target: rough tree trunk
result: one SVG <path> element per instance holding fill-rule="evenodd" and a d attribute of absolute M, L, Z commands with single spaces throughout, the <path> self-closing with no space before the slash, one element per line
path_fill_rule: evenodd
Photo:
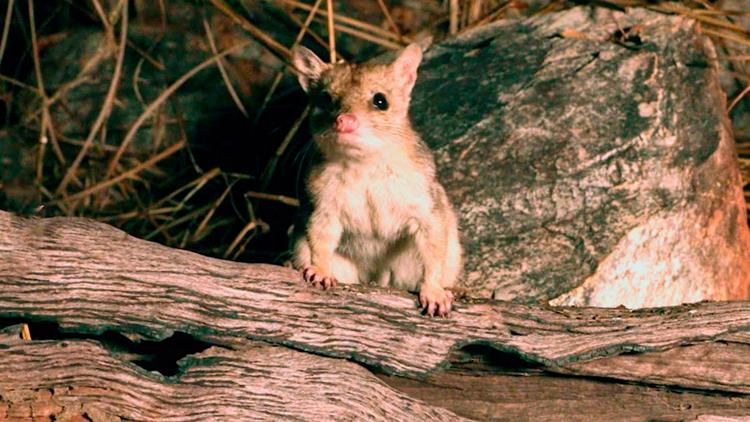
<path fill-rule="evenodd" d="M 710 303 L 651 310 L 555 308 L 488 301 L 461 302 L 451 319 L 419 317 L 413 297 L 403 292 L 348 286 L 328 293 L 308 288 L 294 271 L 280 267 L 223 261 L 137 239 L 104 224 L 76 218 L 25 219 L 0 211 L 0 323 L 8 326 L 0 338 L 0 418 L 54 417 L 58 420 L 82 415 L 95 420 L 167 420 L 324 418 L 382 420 L 512 420 L 522 416 L 562 420 L 581 419 L 594 412 L 613 420 L 657 418 L 689 419 L 704 415 L 742 415 L 750 412 L 750 305 L 746 303 Z M 184 350 L 199 351 L 180 360 L 175 371 L 166 375 L 144 369 L 163 370 L 163 365 L 153 365 L 181 332 Z M 18 322 L 31 322 L 33 342 L 18 340 Z"/>

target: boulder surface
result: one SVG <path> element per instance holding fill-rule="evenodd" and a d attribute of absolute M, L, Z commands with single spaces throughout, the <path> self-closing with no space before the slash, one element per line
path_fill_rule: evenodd
<path fill-rule="evenodd" d="M 707 300 L 747 299 L 750 282 L 750 240 L 733 137 L 718 79 L 715 48 L 693 20 L 635 9 L 625 13 L 581 7 L 528 20 L 493 24 L 428 49 L 413 95 L 412 118 L 416 128 L 436 153 L 440 176 L 459 213 L 467 263 L 463 283 L 469 296 L 529 302 L 548 301 L 557 305 L 651 307 Z"/>

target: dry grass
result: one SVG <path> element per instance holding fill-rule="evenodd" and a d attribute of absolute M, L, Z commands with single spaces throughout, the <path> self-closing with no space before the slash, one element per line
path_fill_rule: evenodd
<path fill-rule="evenodd" d="M 304 41 L 326 48 L 333 63 L 342 57 L 339 47 L 351 41 L 381 49 L 397 49 L 416 38 L 421 30 L 440 30 L 454 34 L 506 18 L 535 13 L 546 13 L 570 6 L 562 0 L 551 0 L 545 7 L 531 12 L 521 0 L 435 0 L 443 13 L 419 27 L 404 28 L 388 0 L 362 0 L 353 3 L 372 6 L 380 15 L 371 22 L 337 10 L 338 1 L 261 0 L 254 2 L 274 10 L 295 26 L 285 38 L 262 27 L 237 1 L 207 0 L 203 5 L 203 29 L 209 57 L 181 75 L 173 75 L 158 95 L 148 102 L 140 92 L 142 66 L 168 71 L 159 57 L 152 56 L 151 49 L 129 38 L 128 0 L 61 3 L 60 9 L 73 8 L 98 22 L 104 39 L 100 50 L 81 65 L 81 72 L 51 91 L 46 85 L 40 58 L 40 48 L 63 34 L 40 34 L 44 25 L 35 19 L 35 1 L 10 2 L 2 12 L 5 17 L 0 40 L 0 63 L 7 59 L 8 31 L 15 24 L 26 37 L 29 51 L 22 55 L 32 63 L 34 85 L 11 75 L 0 75 L 1 90 L 14 93 L 0 98 L 11 107 L 22 91 L 35 97 L 33 110 L 16 110 L 35 132 L 33 184 L 27 188 L 34 191 L 46 215 L 84 215 L 126 227 L 140 236 L 175 246 L 240 260 L 255 238 L 271 228 L 256 213 L 256 209 L 270 202 L 293 208 L 299 205 L 298 199 L 273 190 L 279 167 L 308 112 L 307 108 L 293 119 L 256 174 L 231 173 L 218 168 L 202 169 L 190 147 L 180 113 L 170 114 L 166 110 L 174 107 L 174 93 L 202 71 L 216 66 L 222 84 L 249 127 L 259 127 L 271 102 L 285 94 L 278 91 L 284 77 L 295 72 L 289 65 L 290 50 Z M 745 88 L 730 94 L 729 109 L 745 105 L 750 88 L 750 34 L 734 21 L 750 15 L 747 11 L 724 11 L 718 3 L 700 0 L 675 3 L 629 0 L 606 0 L 613 7 L 642 6 L 662 13 L 686 16 L 701 22 L 702 30 L 720 45 L 724 60 Z M 95 76 L 109 81 L 94 119 L 86 125 L 84 137 L 72 138 L 60 130 L 51 110 L 66 107 L 65 94 L 92 79 L 91 70 L 107 59 L 112 62 L 112 74 Z M 249 44 L 260 45 L 275 61 L 276 70 L 254 107 L 243 101 L 242 87 L 226 59 L 243 51 Z M 108 134 L 123 129 L 112 126 L 112 110 L 122 103 L 122 92 L 131 88 L 142 103 L 142 111 L 128 125 L 123 136 L 115 143 L 107 142 Z M 211 16 L 221 16 L 245 32 L 245 40 L 220 35 L 223 29 L 213 26 Z M 750 139 L 739 139 L 737 146 L 743 177 L 750 181 Z M 133 149 L 133 141 L 147 126 L 155 136 L 148 157 Z M 126 75 L 124 63 L 128 49 L 140 57 L 135 70 Z M 162 27 L 170 20 L 170 3 L 158 2 Z M 170 140 L 160 135 L 177 125 L 183 135 Z M 211 236 L 220 231 L 228 231 L 219 243 Z M 205 246 L 205 239 L 211 239 L 212 247 Z"/>

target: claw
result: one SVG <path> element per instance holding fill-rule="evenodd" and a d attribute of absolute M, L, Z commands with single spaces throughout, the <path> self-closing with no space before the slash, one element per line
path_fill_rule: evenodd
<path fill-rule="evenodd" d="M 452 302 L 454 298 L 453 293 L 440 287 L 432 287 L 422 286 L 419 296 L 420 308 L 423 314 L 430 317 L 435 316 L 445 317 L 449 316 L 452 308 Z"/>
<path fill-rule="evenodd" d="M 337 282 L 337 280 L 333 277 L 324 277 L 322 282 L 323 288 L 324 290 L 331 289 L 334 287 Z"/>
<path fill-rule="evenodd" d="M 337 284 L 337 280 L 333 277 L 329 276 L 325 276 L 319 269 L 313 266 L 309 266 L 302 269 L 302 274 L 305 281 L 317 288 L 322 288 L 320 289 L 327 290 L 333 288 Z"/>

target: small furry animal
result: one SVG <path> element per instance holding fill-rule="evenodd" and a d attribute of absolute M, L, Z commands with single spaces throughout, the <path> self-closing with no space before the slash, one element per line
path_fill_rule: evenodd
<path fill-rule="evenodd" d="M 322 160 L 309 171 L 306 182 L 311 208 L 307 221 L 298 232 L 293 251 L 293 263 L 309 283 L 324 289 L 332 288 L 336 283 L 369 283 L 418 291 L 421 308 L 426 315 L 446 316 L 451 312 L 453 293 L 444 289 L 453 286 L 462 268 L 462 253 L 455 214 L 443 188 L 436 178 L 435 164 L 431 152 L 413 129 L 408 116 L 408 109 L 422 54 L 420 45 L 412 44 L 405 48 L 393 63 L 353 65 L 344 63 L 327 64 L 304 46 L 293 49 L 293 63 L 298 71 L 299 82 L 310 98 L 310 126 Z"/>

